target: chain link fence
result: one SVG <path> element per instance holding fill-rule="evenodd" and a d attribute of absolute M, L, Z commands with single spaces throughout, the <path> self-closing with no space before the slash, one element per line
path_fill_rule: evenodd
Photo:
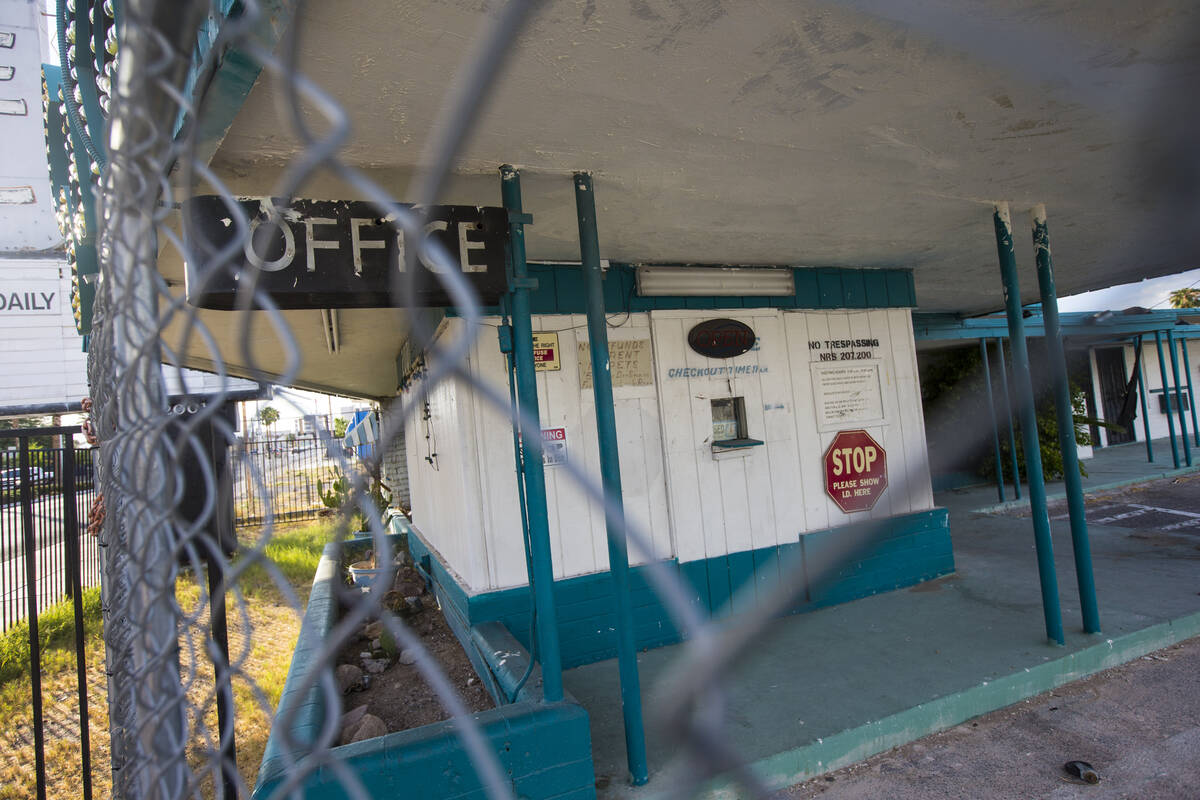
<path fill-rule="evenodd" d="M 216 475 L 191 455 L 203 448 L 197 429 L 210 424 L 220 438 L 235 439 L 229 421 L 217 413 L 221 394 L 185 420 L 170 414 L 160 364 L 177 367 L 180 348 L 198 347 L 222 376 L 227 362 L 260 372 L 250 341 L 250 317 L 266 318 L 285 358 L 280 384 L 288 385 L 306 355 L 281 312 L 257 285 L 261 272 L 237 266 L 253 227 L 241 206 L 196 152 L 204 79 L 223 50 L 235 44 L 285 88 L 290 136 L 304 145 L 269 193 L 282 207 L 318 169 L 335 175 L 413 242 L 423 238 L 422 216 L 340 158 L 349 123 L 339 104 L 306 78 L 296 61 L 296 31 L 289 31 L 278 54 L 259 49 L 250 34 L 265 8 L 250 0 L 232 17 L 225 2 L 125 0 L 120 9 L 119 54 L 110 89 L 107 162 L 99 178 L 100 266 L 89 361 L 93 425 L 101 443 L 96 469 L 106 511 L 101 537 L 113 795 L 120 798 L 245 797 L 253 790 L 237 769 L 230 733 L 233 685 L 269 716 L 274 710 L 246 667 L 254 641 L 223 649 L 225 613 L 248 629 L 242 579 L 251 569 L 264 569 L 284 595 L 296 600 L 284 575 L 266 554 L 278 521 L 287 513 L 260 457 L 234 448 L 231 458 L 264 529 L 256 541 L 231 555 L 211 530 L 220 492 Z M 766 796 L 767 788 L 728 743 L 723 684 L 733 665 L 799 592 L 801 564 L 784 564 L 773 587 L 757 586 L 759 602 L 742 614 L 713 621 L 697 610 L 678 574 L 651 560 L 650 581 L 686 641 L 651 713 L 654 729 L 681 742 L 686 778 L 671 790 L 685 797 L 714 774 L 733 774 L 751 796 Z M 315 667 L 306 680 L 325 689 L 327 720 L 340 720 L 342 708 L 334 673 L 336 653 L 368 619 L 379 617 L 394 639 L 416 654 L 416 666 L 454 720 L 454 730 L 491 799 L 515 796 L 496 754 L 454 687 L 401 616 L 384 607 L 377 593 L 343 592 L 341 619 L 312 658 Z M 512 0 L 494 11 L 444 108 L 409 198 L 425 206 L 435 202 L 490 85 L 501 79 L 510 44 L 539 4 Z M 380 454 L 443 381 L 468 381 L 478 397 L 520 426 L 528 457 L 541 458 L 542 438 L 537 420 L 518 415 L 505 388 L 480 383 L 464 363 L 483 314 L 472 290 L 452 267 L 437 273 L 470 335 L 445 344 L 413 314 L 415 347 L 427 353 L 425 379 L 385 410 Z M 232 323 L 242 332 L 240 353 L 221 352 L 203 323 L 158 272 L 162 251 L 173 249 L 197 276 L 237 276 L 238 294 Z M 273 797 L 294 797 L 318 770 L 332 775 L 349 797 L 367 797 L 361 779 L 333 754 L 338 730 L 329 723 L 293 762 Z M 237 238 L 220 247 L 179 226 L 176 209 L 202 186 L 223 196 Z M 356 511 L 369 521 L 377 562 L 390 563 L 393 552 L 369 493 L 368 471 L 355 470 L 337 452 L 331 454 L 341 474 L 353 477 L 341 528 Z M 576 463 L 568 461 L 560 468 L 624 530 L 633 552 L 654 552 L 650 540 Z M 867 525 L 851 531 L 804 566 L 810 583 L 830 574 L 874 535 Z M 184 510 L 188 459 L 201 465 L 202 502 Z M 424 239 L 428 259 L 447 266 L 455 263 L 438 241 Z M 216 29 L 218 38 L 195 70 L 196 38 Z M 395 306 L 405 307 L 413 289 L 411 272 L 394 287 Z M 274 720 L 286 756 L 293 719 L 288 713 Z M 196 586 L 199 599 L 180 602 L 180 582 Z M 169 347 L 164 333 L 183 330 L 182 341 Z M 893 477 L 892 492 L 906 492 L 903 476 Z M 300 109 L 320 115 L 320 126 L 310 123 Z M 198 91 L 193 96 L 188 76 L 198 76 Z"/>

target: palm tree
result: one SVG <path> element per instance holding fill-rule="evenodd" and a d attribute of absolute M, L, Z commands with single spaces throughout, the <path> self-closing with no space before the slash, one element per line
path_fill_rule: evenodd
<path fill-rule="evenodd" d="M 1169 296 L 1169 301 L 1171 306 L 1178 309 L 1185 308 L 1196 308 L 1200 307 L 1200 289 L 1190 287 L 1172 291 Z"/>
<path fill-rule="evenodd" d="M 280 416 L 279 412 L 270 405 L 261 408 L 257 415 L 260 422 L 269 430 L 272 425 L 279 420 Z"/>

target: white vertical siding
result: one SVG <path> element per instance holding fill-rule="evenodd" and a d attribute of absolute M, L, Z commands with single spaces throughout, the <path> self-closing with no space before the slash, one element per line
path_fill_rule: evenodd
<path fill-rule="evenodd" d="M 800 533 L 836 526 L 857 518 L 879 518 L 933 508 L 910 316 L 907 310 L 812 312 L 743 309 L 670 311 L 631 314 L 608 328 L 609 341 L 647 339 L 652 342 L 652 384 L 613 387 L 626 514 L 650 537 L 654 557 L 688 561 L 794 542 Z M 419 413 L 406 430 L 415 522 L 473 592 L 524 585 L 526 577 L 510 422 L 462 385 L 446 383 L 430 394 L 428 421 Z M 818 431 L 810 365 L 819 358 L 809 340 L 878 338 L 871 363 L 879 364 L 884 419 L 876 424 L 847 424 L 848 429 L 865 428 L 887 451 L 889 486 L 872 511 L 845 515 L 825 493 L 823 456 L 837 431 Z M 599 463 L 592 389 L 580 387 L 577 347 L 588 342 L 585 318 L 579 314 L 534 317 L 534 331 L 558 333 L 561 369 L 537 373 L 542 428 L 566 428 L 568 456 L 599 483 Z M 559 578 L 607 570 L 608 560 L 604 515 L 559 467 L 546 468 L 547 502 L 555 577 Z M 733 359 L 708 359 L 686 344 L 688 331 L 699 321 L 726 316 L 750 325 L 759 339 L 754 349 Z M 748 435 L 764 443 L 717 459 L 712 452 L 711 399 L 744 397 Z M 507 368 L 495 335 L 486 327 L 470 352 L 470 373 L 507 396 Z M 698 377 L 681 369 L 715 367 L 744 368 L 740 371 Z M 448 320 L 445 335 L 462 335 L 462 321 Z M 631 546 L 631 564 L 649 560 Z M 437 451 L 436 468 L 425 460 L 426 450 Z"/>

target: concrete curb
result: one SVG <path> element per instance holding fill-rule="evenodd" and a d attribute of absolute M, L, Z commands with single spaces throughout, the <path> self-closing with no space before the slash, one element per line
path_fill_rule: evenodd
<path fill-rule="evenodd" d="M 1092 486 L 1086 486 L 1084 492 L 1084 496 L 1099 492 L 1123 488 L 1166 478 L 1177 477 L 1200 472 L 1200 465 L 1189 467 L 1183 467 L 1158 473 L 1149 473 L 1133 478 Z M 1018 509 L 1028 508 L 1030 504 L 1028 498 L 1023 498 L 971 509 L 970 513 L 993 513 Z M 1047 501 L 1066 498 L 1065 490 L 1047 494 Z"/>
<path fill-rule="evenodd" d="M 773 791 L 858 762 L 873 755 L 953 727 L 968 720 L 1110 668 L 1129 662 L 1146 654 L 1200 634 L 1200 612 L 1106 640 L 1054 660 L 958 692 L 753 763 L 751 767 Z M 707 785 L 699 796 L 723 800 L 732 800 L 740 796 L 740 786 L 728 779 L 718 779 Z"/>

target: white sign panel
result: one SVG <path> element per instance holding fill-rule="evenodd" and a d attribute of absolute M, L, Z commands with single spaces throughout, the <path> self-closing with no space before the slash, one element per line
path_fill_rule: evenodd
<path fill-rule="evenodd" d="M 884 421 L 884 412 L 879 362 L 857 363 L 826 362 L 810 364 L 818 429 L 823 432 L 844 428 L 850 425 L 859 426 Z"/>
<path fill-rule="evenodd" d="M 566 462 L 567 454 L 566 428 L 558 427 L 559 428 L 542 429 L 543 466 L 556 466 Z"/>

